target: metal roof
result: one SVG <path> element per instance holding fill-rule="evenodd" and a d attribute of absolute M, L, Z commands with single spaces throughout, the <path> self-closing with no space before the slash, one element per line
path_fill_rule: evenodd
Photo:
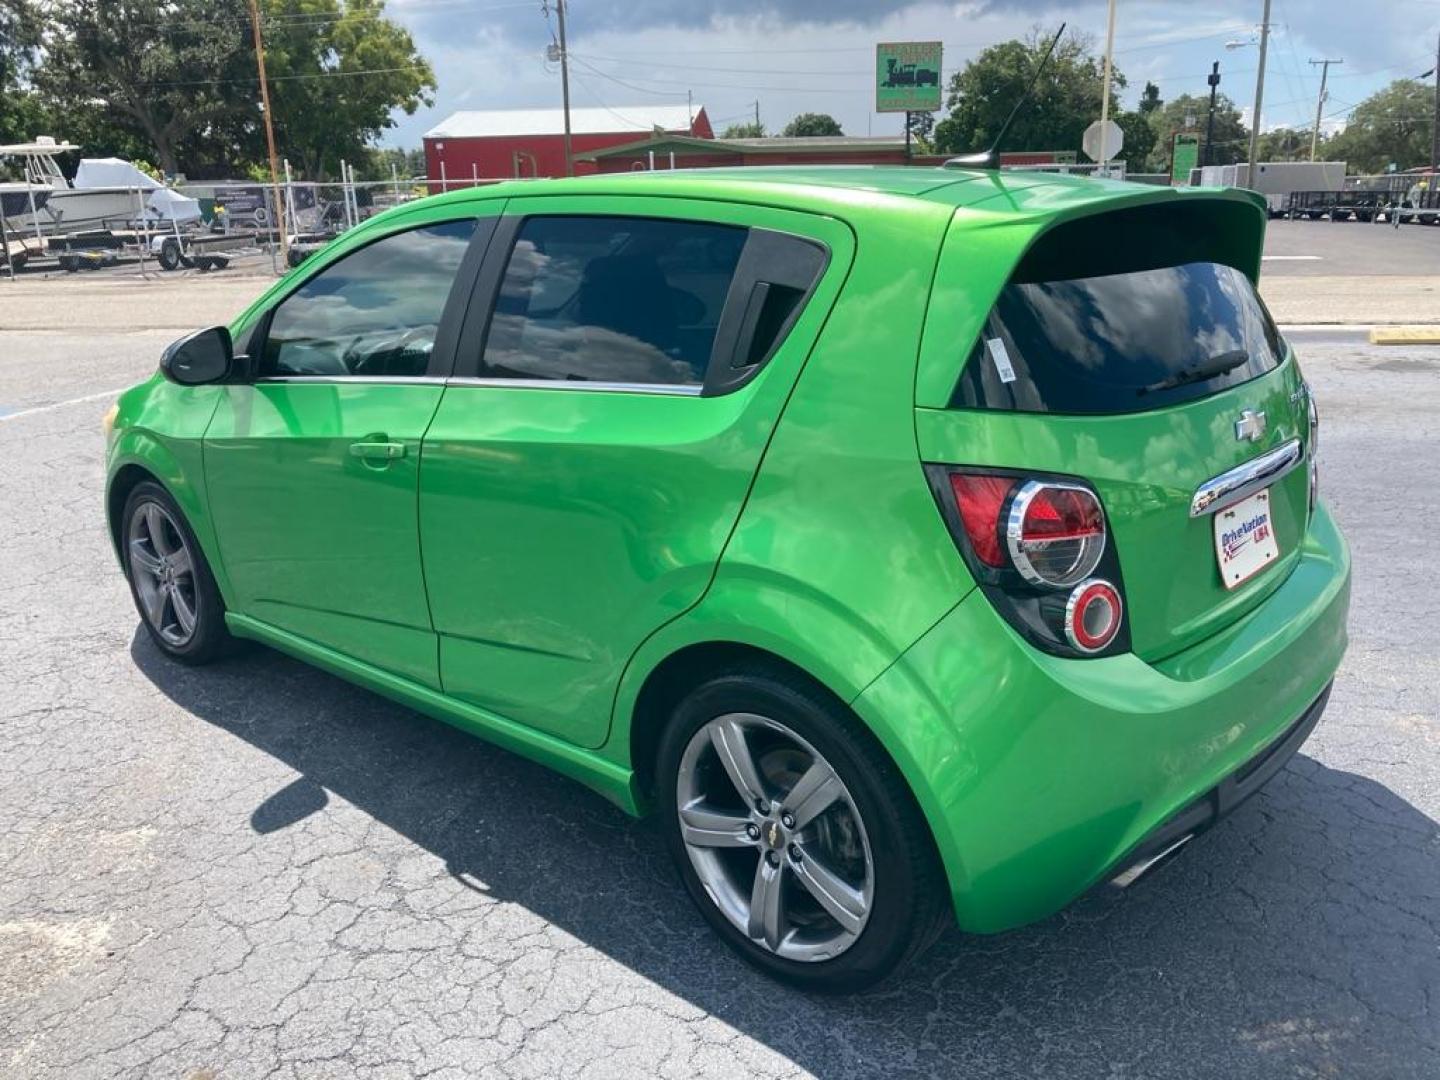
<path fill-rule="evenodd" d="M 597 160 L 643 153 L 650 149 L 662 153 L 672 149 L 680 153 L 690 151 L 709 154 L 738 154 L 793 153 L 799 151 L 809 151 L 819 154 L 896 150 L 904 150 L 905 144 L 904 136 L 874 136 L 858 137 L 836 136 L 799 137 L 726 138 L 708 139 L 662 132 L 639 140 L 577 155 L 577 160 Z"/>
<path fill-rule="evenodd" d="M 453 114 L 424 134 L 427 139 L 497 137 L 562 134 L 564 130 L 564 110 L 556 108 L 461 111 Z M 658 128 L 665 131 L 689 132 L 704 106 L 697 104 L 693 106 L 673 105 L 630 105 L 611 108 L 571 108 L 571 134 L 649 133 Z"/>
<path fill-rule="evenodd" d="M 840 152 L 848 150 L 881 150 L 902 149 L 907 142 L 902 134 L 898 135 L 864 136 L 778 136 L 735 138 L 723 140 L 729 144 L 751 150 L 785 152 L 800 150 L 814 150 Z"/>

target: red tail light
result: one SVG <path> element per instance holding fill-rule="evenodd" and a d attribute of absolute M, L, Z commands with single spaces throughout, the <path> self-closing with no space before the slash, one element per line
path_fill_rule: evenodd
<path fill-rule="evenodd" d="M 1032 480 L 1021 485 L 1012 505 L 1006 530 L 1009 553 L 1016 569 L 1032 584 L 1055 587 L 1069 586 L 1085 579 L 1093 572 L 1105 548 L 1106 536 L 1104 517 L 1098 498 L 1088 489 L 1079 486 Z"/>
<path fill-rule="evenodd" d="M 1012 626 L 1036 647 L 1065 656 L 1092 656 L 1123 651 L 1129 647 L 1117 556 L 1108 535 L 1106 517 L 1098 495 L 1085 484 L 1064 479 L 958 470 L 939 465 L 926 465 L 932 485 L 954 537 L 984 593 Z"/>
<path fill-rule="evenodd" d="M 1121 625 L 1123 606 L 1117 590 L 1105 580 L 1093 579 L 1077 585 L 1067 600 L 1064 627 L 1067 638 L 1074 647 L 1085 653 L 1096 653 L 1107 647 L 1117 635 Z"/>
<path fill-rule="evenodd" d="M 952 473 L 949 478 L 964 529 L 976 557 L 988 566 L 999 568 L 1007 565 L 1001 545 L 999 526 L 1000 513 L 1010 492 L 1016 484 L 1015 478 L 964 473 Z"/>

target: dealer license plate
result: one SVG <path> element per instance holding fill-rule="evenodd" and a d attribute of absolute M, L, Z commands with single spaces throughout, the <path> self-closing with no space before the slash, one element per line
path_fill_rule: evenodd
<path fill-rule="evenodd" d="M 1219 570 L 1226 589 L 1234 589 L 1270 564 L 1278 560 L 1280 552 L 1273 525 L 1270 493 L 1267 488 L 1217 513 L 1214 517 L 1214 535 Z"/>

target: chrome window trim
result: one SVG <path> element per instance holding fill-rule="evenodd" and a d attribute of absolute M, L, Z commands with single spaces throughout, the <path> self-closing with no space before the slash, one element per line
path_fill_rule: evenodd
<path fill-rule="evenodd" d="M 1206 481 L 1197 488 L 1192 500 L 1190 517 L 1195 518 L 1214 513 L 1239 501 L 1276 482 L 1295 468 L 1304 458 L 1301 441 L 1296 437 L 1277 448 L 1241 464 Z"/>
<path fill-rule="evenodd" d="M 569 391 L 592 391 L 670 396 L 700 396 L 704 387 L 700 385 L 631 383 L 577 380 L 494 378 L 456 376 L 446 380 L 447 385 L 463 387 L 504 387 Z"/>
<path fill-rule="evenodd" d="M 448 380 L 442 376 L 360 376 L 338 375 L 318 375 L 296 376 L 264 376 L 253 380 L 254 385 L 273 384 L 351 384 L 374 385 L 444 385 Z"/>
<path fill-rule="evenodd" d="M 658 384 L 565 380 L 422 376 L 368 376 L 312 375 L 308 376 L 268 376 L 253 380 L 253 385 L 277 384 L 390 385 L 436 385 L 462 387 L 505 387 L 569 391 L 598 391 L 602 392 L 695 397 L 703 392 L 702 385 Z"/>

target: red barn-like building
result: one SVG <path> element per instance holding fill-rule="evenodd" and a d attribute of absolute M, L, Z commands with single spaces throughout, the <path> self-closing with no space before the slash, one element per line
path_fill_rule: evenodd
<path fill-rule="evenodd" d="M 436 190 L 443 175 L 449 187 L 477 180 L 538 176 L 561 176 L 565 175 L 563 110 L 557 109 L 462 111 L 453 114 L 424 135 L 427 174 Z M 703 106 L 669 105 L 639 105 L 611 108 L 571 108 L 572 154 L 577 157 L 661 133 L 713 140 L 713 131 Z M 595 163 L 576 161 L 576 174 L 596 172 Z"/>

